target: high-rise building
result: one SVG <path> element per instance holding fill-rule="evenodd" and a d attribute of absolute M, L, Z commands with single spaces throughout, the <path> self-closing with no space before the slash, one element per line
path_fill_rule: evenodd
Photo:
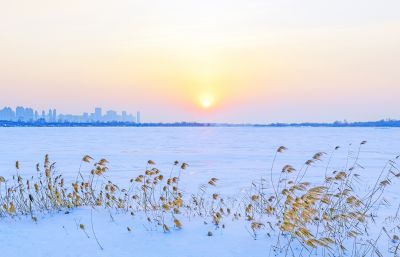
<path fill-rule="evenodd" d="M 111 122 L 114 121 L 118 121 L 118 116 L 116 112 L 112 110 L 111 110 L 107 111 L 107 112 L 105 116 L 105 121 Z"/>
<path fill-rule="evenodd" d="M 10 107 L 6 107 L 1 110 L 0 111 L 0 120 L 9 121 L 15 120 L 15 113 Z"/>
<path fill-rule="evenodd" d="M 53 113 L 51 109 L 49 109 L 46 121 L 51 122 L 52 122 L 53 117 Z"/>
<path fill-rule="evenodd" d="M 34 112 L 32 108 L 25 108 L 24 115 L 24 121 L 28 121 L 30 122 L 34 120 Z"/>
<path fill-rule="evenodd" d="M 102 121 L 102 109 L 98 107 L 96 109 L 95 107 L 94 117 L 95 121 Z"/>
<path fill-rule="evenodd" d="M 141 122 L 140 110 L 139 112 L 138 110 L 136 118 L 136 122 L 140 124 Z"/>
<path fill-rule="evenodd" d="M 35 122 L 36 121 L 40 118 L 39 117 L 38 111 L 35 111 L 34 118 Z"/>
<path fill-rule="evenodd" d="M 57 113 L 56 109 L 53 109 L 53 113 L 52 122 L 57 122 Z"/>
<path fill-rule="evenodd" d="M 19 121 L 24 121 L 25 119 L 25 108 L 20 106 L 16 107 L 16 120 Z"/>
<path fill-rule="evenodd" d="M 82 114 L 82 122 L 89 122 L 90 121 L 89 117 L 89 113 L 85 112 Z"/>

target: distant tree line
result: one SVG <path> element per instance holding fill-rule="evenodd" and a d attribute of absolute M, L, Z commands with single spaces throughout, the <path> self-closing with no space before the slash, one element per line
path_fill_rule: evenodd
<path fill-rule="evenodd" d="M 382 120 L 376 121 L 354 122 L 346 122 L 336 121 L 332 123 L 315 123 L 311 122 L 301 123 L 282 123 L 260 124 L 245 124 L 223 123 L 210 123 L 188 122 L 160 123 L 146 123 L 124 122 L 112 121 L 114 122 L 48 122 L 42 119 L 35 121 L 0 121 L 0 127 L 400 127 L 400 120 Z"/>

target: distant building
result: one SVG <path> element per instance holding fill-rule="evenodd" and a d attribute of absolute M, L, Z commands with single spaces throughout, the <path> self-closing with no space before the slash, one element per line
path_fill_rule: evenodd
<path fill-rule="evenodd" d="M 141 118 L 140 111 L 138 111 L 137 114 L 136 119 L 136 123 L 140 124 L 141 122 Z"/>
<path fill-rule="evenodd" d="M 57 113 L 56 109 L 53 109 L 52 123 L 53 122 L 57 122 Z"/>
<path fill-rule="evenodd" d="M 108 122 L 117 121 L 118 121 L 118 116 L 116 112 L 112 110 L 111 110 L 107 111 L 107 112 L 105 116 L 105 119 L 104 120 Z"/>
<path fill-rule="evenodd" d="M 0 120 L 7 121 L 11 121 L 15 120 L 15 113 L 10 107 L 6 107 L 1 110 L 0 111 Z"/>
<path fill-rule="evenodd" d="M 51 109 L 49 109 L 48 114 L 46 120 L 48 122 L 52 122 L 53 120 L 52 121 L 53 117 L 53 113 Z"/>
<path fill-rule="evenodd" d="M 16 120 L 19 121 L 24 121 L 25 111 L 24 107 L 19 106 L 17 107 L 16 108 Z"/>
<path fill-rule="evenodd" d="M 96 107 L 98 108 L 95 108 L 94 116 L 94 120 L 97 121 L 102 121 L 102 108 Z"/>
<path fill-rule="evenodd" d="M 83 122 L 89 122 L 90 121 L 89 114 L 86 112 L 84 112 L 82 116 L 83 120 Z"/>
<path fill-rule="evenodd" d="M 25 108 L 24 115 L 24 121 L 34 121 L 35 117 L 34 119 L 34 110 L 31 108 Z"/>

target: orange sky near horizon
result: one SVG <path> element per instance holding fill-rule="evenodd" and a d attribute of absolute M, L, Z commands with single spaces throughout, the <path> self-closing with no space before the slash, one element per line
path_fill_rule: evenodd
<path fill-rule="evenodd" d="M 63 113 L 82 113 L 100 105 L 105 109 L 126 110 L 133 113 L 141 109 L 145 121 L 263 122 L 285 122 L 351 120 L 366 120 L 386 118 L 400 118 L 398 98 L 400 91 L 400 20 L 400 1 L 319 1 L 315 0 L 299 1 L 224 0 L 188 1 L 179 0 L 163 1 L 117 1 L 95 0 L 81 1 L 17 0 L 3 3 L 0 12 L 0 107 L 22 105 L 40 109 L 56 108 Z"/>

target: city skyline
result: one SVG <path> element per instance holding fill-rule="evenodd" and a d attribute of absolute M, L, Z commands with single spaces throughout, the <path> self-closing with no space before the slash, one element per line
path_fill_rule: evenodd
<path fill-rule="evenodd" d="M 41 121 L 50 123 L 63 122 L 88 123 L 91 122 L 122 122 L 141 123 L 141 116 L 140 111 L 136 111 L 136 116 L 123 110 L 119 113 L 114 110 L 108 110 L 103 113 L 103 108 L 99 107 L 95 107 L 92 113 L 88 112 L 84 112 L 81 114 L 68 114 L 58 113 L 56 108 L 52 108 L 45 110 L 35 110 L 30 107 L 18 106 L 14 109 L 10 107 L 6 106 L 0 110 L 0 121 L 8 121 L 31 122 Z"/>

